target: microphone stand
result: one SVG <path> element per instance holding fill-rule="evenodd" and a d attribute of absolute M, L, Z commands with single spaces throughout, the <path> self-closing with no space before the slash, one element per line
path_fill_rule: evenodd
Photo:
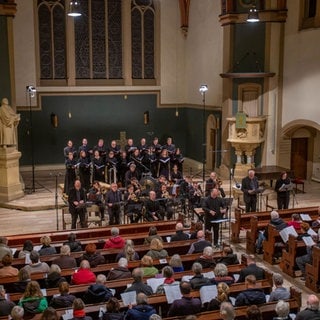
<path fill-rule="evenodd" d="M 58 174 L 54 174 L 55 180 L 55 204 L 56 220 L 56 228 L 58 232 L 59 229 L 59 223 L 58 206 L 58 177 L 62 174 L 60 173 L 56 173 Z M 51 176 L 53 175 L 51 174 L 50 174 Z"/>

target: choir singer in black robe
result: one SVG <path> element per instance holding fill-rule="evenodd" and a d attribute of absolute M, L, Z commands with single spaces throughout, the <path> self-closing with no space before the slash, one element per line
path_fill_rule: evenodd
<path fill-rule="evenodd" d="M 86 198 L 86 194 L 84 189 L 82 188 L 80 180 L 76 180 L 74 184 L 74 188 L 71 189 L 68 195 L 69 209 L 72 219 L 71 228 L 75 230 L 78 217 L 79 215 L 81 227 L 84 228 L 87 226 L 86 223 L 86 204 L 85 206 Z"/>

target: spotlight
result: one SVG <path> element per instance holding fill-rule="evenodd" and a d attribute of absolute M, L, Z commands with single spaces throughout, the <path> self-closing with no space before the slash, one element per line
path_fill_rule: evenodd
<path fill-rule="evenodd" d="M 202 95 L 203 94 L 207 91 L 208 91 L 208 87 L 205 83 L 204 85 L 201 85 L 199 89 L 199 91 Z"/>
<path fill-rule="evenodd" d="M 37 91 L 35 87 L 31 85 L 27 85 L 29 86 L 26 86 L 26 92 L 28 92 L 30 96 L 30 97 L 34 97 L 36 92 Z"/>
<path fill-rule="evenodd" d="M 252 22 L 250 23 L 258 22 L 260 21 L 259 17 L 258 12 L 255 6 L 251 7 L 253 8 L 250 8 L 248 15 L 247 22 Z"/>
<path fill-rule="evenodd" d="M 81 16 L 80 8 L 80 4 L 78 0 L 74 1 L 71 0 L 69 4 L 69 9 L 68 16 L 74 17 L 78 17 Z"/>

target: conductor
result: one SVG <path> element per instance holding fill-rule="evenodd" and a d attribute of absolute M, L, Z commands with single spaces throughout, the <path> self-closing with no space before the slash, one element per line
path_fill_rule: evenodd
<path fill-rule="evenodd" d="M 251 170 L 248 170 L 248 176 L 242 179 L 241 189 L 243 192 L 244 200 L 246 208 L 246 212 L 254 212 L 256 211 L 257 199 L 257 194 L 259 189 L 259 185 L 257 177 L 255 176 L 255 172 L 253 169 L 249 169 Z"/>
<path fill-rule="evenodd" d="M 213 188 L 211 191 L 210 195 L 204 200 L 202 209 L 204 210 L 205 214 L 205 230 L 208 231 L 212 228 L 213 228 L 213 242 L 216 247 L 218 245 L 219 235 L 219 223 L 213 223 L 212 225 L 211 221 L 215 220 L 219 220 L 223 218 L 227 210 L 225 206 L 225 201 L 220 197 L 219 196 L 219 191 L 217 188 Z"/>

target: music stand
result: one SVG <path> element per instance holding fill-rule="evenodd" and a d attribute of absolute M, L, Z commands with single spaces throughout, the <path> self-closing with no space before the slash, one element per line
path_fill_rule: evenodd
<path fill-rule="evenodd" d="M 213 226 L 214 224 L 218 224 L 219 228 L 218 235 L 219 233 L 219 240 L 221 241 L 218 241 L 218 247 L 222 247 L 222 228 L 219 226 L 224 222 L 231 221 L 227 218 L 222 218 L 220 219 L 212 220 L 210 221 L 211 225 L 212 239 L 212 248 L 214 245 L 214 233 Z"/>

